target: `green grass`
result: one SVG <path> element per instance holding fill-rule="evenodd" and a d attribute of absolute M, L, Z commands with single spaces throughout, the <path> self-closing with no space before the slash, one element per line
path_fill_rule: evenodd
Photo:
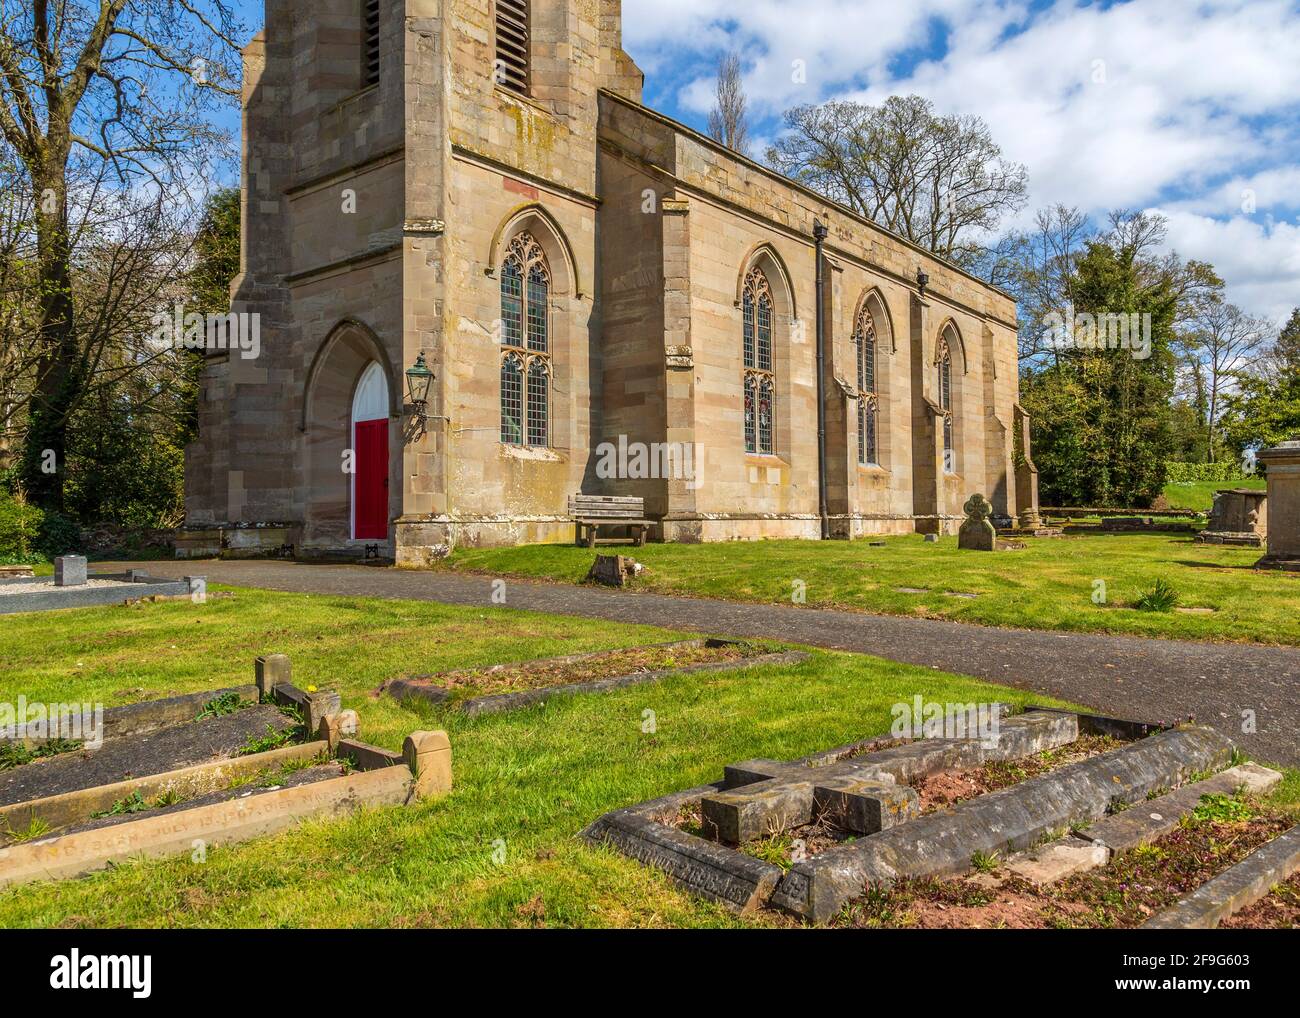
<path fill-rule="evenodd" d="M 1164 495 L 1171 509 L 1187 509 L 1207 512 L 1212 508 L 1214 492 L 1227 488 L 1246 488 L 1263 490 L 1267 487 L 1266 480 L 1262 478 L 1250 478 L 1231 482 L 1217 481 L 1206 481 L 1170 483 L 1165 486 Z"/>
<path fill-rule="evenodd" d="M 1101 534 L 1027 540 L 1024 550 L 991 553 L 958 550 L 956 537 L 927 545 L 920 536 L 882 538 L 885 547 L 871 547 L 868 540 L 845 542 L 775 541 L 694 545 L 660 544 L 632 550 L 647 569 L 636 586 L 661 592 L 732 600 L 790 604 L 801 588 L 809 606 L 847 608 L 876 613 L 941 618 L 997 626 L 1129 634 L 1141 636 L 1286 644 L 1300 644 L 1300 575 L 1253 570 L 1259 550 L 1200 544 L 1183 535 Z M 458 549 L 443 568 L 517 575 L 574 583 L 583 581 L 594 554 L 570 545 L 534 545 L 510 548 Z M 1210 613 L 1140 611 L 1135 604 L 1161 578 L 1179 592 L 1181 609 L 1213 609 Z M 956 597 L 946 592 L 979 594 L 974 600 Z M 927 593 L 905 593 L 898 588 L 925 589 Z M 1095 602 L 1104 585 L 1105 603 Z"/>
<path fill-rule="evenodd" d="M 0 631 L 0 699 L 103 699 L 107 705 L 249 680 L 254 654 L 278 651 L 292 655 L 296 681 L 340 690 L 344 706 L 359 710 L 363 739 L 395 750 L 411 730 L 443 726 L 452 737 L 456 787 L 447 798 L 404 808 L 371 809 L 338 821 L 313 821 L 269 839 L 210 851 L 202 864 L 182 858 L 130 863 L 88 878 L 0 890 L 0 926 L 512 926 L 733 926 L 742 920 L 678 890 L 658 872 L 574 838 L 581 828 L 607 810 L 719 778 L 724 764 L 758 756 L 790 758 L 889 729 L 891 705 L 916 695 L 946 701 L 1032 700 L 1031 694 L 876 659 L 814 650 L 806 662 L 712 674 L 700 673 L 606 694 L 558 698 L 539 708 L 475 719 L 369 696 L 387 676 L 672 639 L 680 633 L 495 609 L 238 590 L 200 607 L 179 603 L 11 617 Z M 655 711 L 655 734 L 642 733 L 646 709 Z"/>

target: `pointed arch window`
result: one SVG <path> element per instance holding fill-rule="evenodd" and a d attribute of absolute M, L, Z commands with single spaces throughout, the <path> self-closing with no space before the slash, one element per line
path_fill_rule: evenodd
<path fill-rule="evenodd" d="M 523 232 L 511 239 L 500 272 L 501 312 L 501 441 L 506 444 L 544 447 L 549 445 L 549 392 L 551 373 L 549 342 L 549 298 L 551 278 L 543 249 L 531 235 Z"/>
<path fill-rule="evenodd" d="M 773 368 L 773 339 L 774 305 L 770 287 L 764 273 L 759 268 L 752 268 L 746 277 L 743 292 L 743 347 L 744 369 L 743 379 L 745 447 L 747 453 L 774 454 L 775 380 Z"/>
<path fill-rule="evenodd" d="M 874 319 L 869 310 L 864 307 L 855 326 L 854 337 L 857 352 L 858 426 L 858 462 L 863 465 L 873 465 L 878 463 L 879 394 L 877 388 L 877 336 Z"/>
<path fill-rule="evenodd" d="M 952 393 L 952 361 L 951 350 L 946 337 L 940 336 L 936 353 L 937 391 L 943 426 L 944 472 L 955 473 L 954 429 Z"/>

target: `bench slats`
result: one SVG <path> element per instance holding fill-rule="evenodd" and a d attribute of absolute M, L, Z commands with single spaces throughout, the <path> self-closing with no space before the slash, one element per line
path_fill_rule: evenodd
<path fill-rule="evenodd" d="M 645 518 L 645 498 L 630 496 L 609 496 L 576 494 L 569 497 L 569 513 L 577 525 L 577 541 L 591 547 L 596 547 L 598 528 L 604 526 L 626 526 L 634 530 L 633 540 L 639 545 L 645 544 L 648 529 L 654 522 Z"/>

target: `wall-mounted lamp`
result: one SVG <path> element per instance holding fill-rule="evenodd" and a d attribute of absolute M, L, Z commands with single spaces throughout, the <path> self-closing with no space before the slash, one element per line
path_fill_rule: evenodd
<path fill-rule="evenodd" d="M 916 278 L 920 297 L 924 297 L 926 288 L 929 282 L 930 277 L 918 266 Z"/>
<path fill-rule="evenodd" d="M 407 411 L 415 418 L 422 432 L 426 426 L 428 414 L 427 409 L 429 392 L 434 375 L 427 365 L 422 350 L 415 362 L 406 372 L 408 399 Z"/>

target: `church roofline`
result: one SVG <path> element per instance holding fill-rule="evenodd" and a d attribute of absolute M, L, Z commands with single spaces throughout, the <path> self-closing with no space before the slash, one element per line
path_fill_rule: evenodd
<path fill-rule="evenodd" d="M 716 140 L 642 103 L 636 102 L 606 88 L 600 88 L 599 94 L 647 116 L 689 137 L 708 148 L 725 155 L 770 179 L 774 180 L 833 208 L 838 212 L 870 229 L 889 237 L 920 255 L 930 259 L 988 290 L 998 294 L 1015 303 L 1015 297 L 1004 289 L 977 276 L 953 262 L 862 215 L 841 203 L 724 145 Z"/>

